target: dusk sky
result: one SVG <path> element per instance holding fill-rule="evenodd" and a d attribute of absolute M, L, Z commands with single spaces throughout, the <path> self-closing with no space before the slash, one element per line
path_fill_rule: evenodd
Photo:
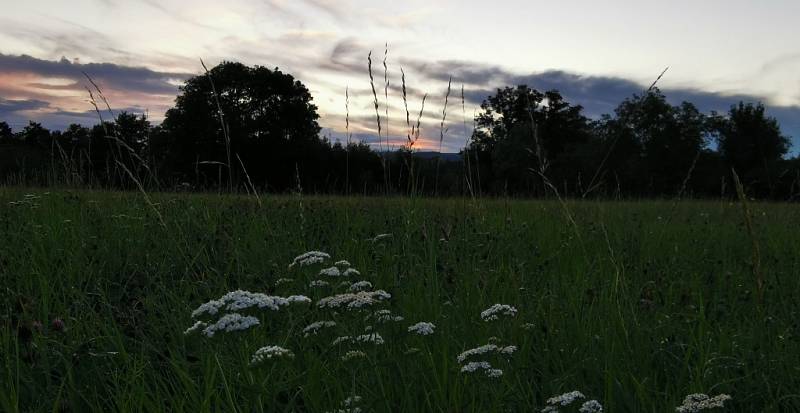
<path fill-rule="evenodd" d="M 345 88 L 350 87 L 352 130 L 358 139 L 374 140 L 375 128 L 366 57 L 372 49 L 377 77 L 382 84 L 384 44 L 388 43 L 390 134 L 405 136 L 405 114 L 398 91 L 402 66 L 410 89 L 410 111 L 418 111 L 422 93 L 428 93 L 423 134 L 426 148 L 438 146 L 439 121 L 449 76 L 454 78 L 444 150 L 458 151 L 480 102 L 497 87 L 525 83 L 540 90 L 558 88 L 570 102 L 583 105 L 591 118 L 611 112 L 621 100 L 646 88 L 666 66 L 670 68 L 659 84 L 671 102 L 692 101 L 703 111 L 724 111 L 739 100 L 764 102 L 795 142 L 794 154 L 800 146 L 800 37 L 800 2 L 787 0 L 747 1 L 738 0 L 688 1 L 498 1 L 412 0 L 387 2 L 352 0 L 271 0 L 255 1 L 97 0 L 6 2 L 0 21 L 0 118 L 19 130 L 30 118 L 57 130 L 73 122 L 89 124 L 97 122 L 87 98 L 82 70 L 96 78 L 114 109 L 147 113 L 156 124 L 172 104 L 183 79 L 201 73 L 200 58 L 211 66 L 225 59 L 278 68 L 297 77 L 309 88 L 319 109 L 324 133 L 338 139 L 344 130 Z M 460 93 L 463 83 L 467 106 L 462 113 Z"/>

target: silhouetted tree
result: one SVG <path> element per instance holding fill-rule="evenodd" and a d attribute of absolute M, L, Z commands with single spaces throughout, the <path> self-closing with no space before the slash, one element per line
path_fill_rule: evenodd
<path fill-rule="evenodd" d="M 516 191 L 524 188 L 529 191 L 537 180 L 536 173 L 560 163 L 561 159 L 578 146 L 590 141 L 592 131 L 589 120 L 582 114 L 582 107 L 571 105 L 555 90 L 542 93 L 525 85 L 498 89 L 496 94 L 487 98 L 481 105 L 482 111 L 476 118 L 476 128 L 470 144 L 470 151 L 477 152 L 483 175 L 492 181 L 496 191 Z"/>
<path fill-rule="evenodd" d="M 285 189 L 295 180 L 296 168 L 307 167 L 311 169 L 314 165 L 300 165 L 306 156 L 320 147 L 318 116 L 310 94 L 304 85 L 288 74 L 258 66 L 250 67 L 235 62 L 224 62 L 210 70 L 208 74 L 191 78 L 182 87 L 174 108 L 168 111 L 162 126 L 172 137 L 168 162 L 186 178 L 203 174 L 207 180 L 217 178 L 220 173 L 227 177 L 227 166 L 220 169 L 220 165 L 228 163 L 228 149 L 230 153 L 231 172 L 241 171 L 239 157 L 244 164 L 248 174 L 260 184 L 267 184 L 277 189 Z M 220 121 L 217 101 L 230 138 L 229 147 Z M 212 88 L 212 80 L 216 93 Z"/>
<path fill-rule="evenodd" d="M 13 134 L 12 130 L 9 125 L 5 122 L 3 121 L 4 122 L 0 122 L 0 143 L 5 143 L 10 142 L 13 138 Z"/>
<path fill-rule="evenodd" d="M 616 109 L 614 117 L 605 117 L 601 123 L 601 137 L 609 145 L 610 155 L 606 163 L 621 187 L 629 190 L 635 188 L 653 194 L 670 193 L 678 188 L 705 147 L 706 125 L 705 118 L 692 103 L 684 102 L 678 106 L 671 106 L 659 90 L 655 88 L 642 95 L 636 95 L 623 101 Z"/>
<path fill-rule="evenodd" d="M 732 106 L 726 117 L 714 113 L 712 123 L 718 142 L 720 153 L 729 166 L 734 168 L 743 180 L 749 183 L 761 182 L 771 186 L 771 165 L 780 160 L 787 153 L 790 146 L 790 140 L 783 135 L 776 119 L 766 115 L 764 106 L 760 103 L 756 104 L 741 102 L 737 105 Z"/>
<path fill-rule="evenodd" d="M 29 123 L 19 134 L 20 139 L 29 144 L 45 146 L 49 147 L 51 135 L 50 131 L 42 126 L 40 123 L 30 121 Z"/>

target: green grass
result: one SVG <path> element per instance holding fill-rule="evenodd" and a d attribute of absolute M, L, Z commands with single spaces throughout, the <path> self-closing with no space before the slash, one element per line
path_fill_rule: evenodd
<path fill-rule="evenodd" d="M 0 411 L 239 411 L 334 411 L 348 395 L 359 394 L 365 411 L 438 411 L 442 412 L 539 411 L 550 396 L 577 389 L 603 403 L 607 412 L 673 411 L 688 393 L 731 394 L 726 411 L 800 411 L 800 330 L 797 302 L 800 292 L 800 210 L 794 205 L 751 203 L 765 287 L 763 305 L 759 305 L 751 264 L 752 246 L 739 204 L 726 202 L 567 202 L 574 226 L 560 203 L 547 201 L 488 201 L 367 198 L 263 197 L 261 206 L 253 199 L 233 196 L 153 194 L 151 207 L 141 194 L 0 188 Z M 248 331 L 219 334 L 212 338 L 182 333 L 193 323 L 191 312 L 201 304 L 236 289 L 280 295 L 305 294 L 316 301 L 324 295 L 307 287 L 321 267 L 288 270 L 294 257 L 308 250 L 326 250 L 335 260 L 348 259 L 376 287 L 393 295 L 384 307 L 406 318 L 403 322 L 374 325 L 387 342 L 381 346 L 330 346 L 338 334 L 359 334 L 368 323 L 361 314 L 343 311 L 335 315 L 314 305 L 295 305 L 280 311 L 251 311 L 263 324 Z M 462 373 L 456 357 L 464 350 L 490 342 L 520 347 L 510 358 L 491 357 L 492 365 L 505 371 L 500 379 Z M 294 359 L 273 359 L 255 367 L 248 364 L 254 351 L 265 345 L 281 345 L 294 351 Z M 339 324 L 329 335 L 303 339 L 302 328 L 313 321 L 334 317 Z M 517 316 L 484 323 L 479 313 L 497 302 L 517 307 Z M 406 327 L 419 321 L 434 322 L 436 333 L 425 337 L 407 334 Z M 339 358 L 352 347 L 364 349 L 368 358 L 343 362 Z M 55 317 L 65 320 L 64 332 L 50 326 Z M 374 243 L 367 238 L 390 232 L 393 237 Z M 296 282 L 274 286 L 284 276 Z"/>

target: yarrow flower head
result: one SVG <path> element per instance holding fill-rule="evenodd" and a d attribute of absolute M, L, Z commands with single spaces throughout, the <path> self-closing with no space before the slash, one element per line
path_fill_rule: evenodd
<path fill-rule="evenodd" d="M 596 400 L 589 400 L 584 402 L 580 408 L 578 413 L 602 413 L 603 409 L 602 405 Z"/>
<path fill-rule="evenodd" d="M 434 334 L 435 325 L 429 322 L 420 322 L 408 327 L 408 333 L 413 333 L 425 336 Z"/>
<path fill-rule="evenodd" d="M 365 358 L 368 356 L 363 351 L 357 350 L 351 350 L 341 357 L 341 360 L 346 362 L 355 359 L 361 358 Z"/>
<path fill-rule="evenodd" d="M 223 316 L 215 323 L 208 325 L 203 329 L 202 333 L 209 338 L 214 336 L 217 332 L 222 331 L 226 332 L 241 331 L 260 324 L 259 320 L 257 318 L 250 316 L 243 316 L 237 313 L 231 313 Z"/>
<path fill-rule="evenodd" d="M 381 345 L 385 343 L 384 339 L 380 334 L 375 332 L 361 335 L 353 337 L 349 336 L 345 336 L 337 337 L 332 343 L 333 346 L 339 345 L 339 344 L 351 342 L 360 343 L 371 343 L 377 345 Z"/>
<path fill-rule="evenodd" d="M 503 375 L 503 371 L 500 369 L 496 369 L 492 368 L 491 364 L 485 361 L 478 362 L 472 362 L 468 363 L 461 368 L 461 373 L 473 373 L 479 371 L 484 371 L 487 377 L 494 378 L 499 377 Z"/>
<path fill-rule="evenodd" d="M 458 362 L 461 363 L 472 357 L 482 355 L 489 353 L 498 353 L 505 356 L 509 356 L 513 354 L 517 349 L 517 347 L 513 345 L 505 346 L 505 347 L 496 345 L 491 343 L 484 345 L 471 349 L 467 350 L 461 353 L 457 358 Z"/>
<path fill-rule="evenodd" d="M 382 290 L 374 291 L 363 291 L 355 293 L 348 293 L 331 296 L 320 299 L 317 303 L 319 308 L 325 308 L 334 309 L 345 308 L 349 310 L 356 310 L 383 302 L 391 298 L 390 294 Z"/>
<path fill-rule="evenodd" d="M 509 305 L 503 304 L 495 304 L 490 307 L 482 312 L 481 313 L 481 317 L 484 321 L 488 321 L 497 320 L 500 315 L 512 317 L 516 315 L 517 309 Z"/>
<path fill-rule="evenodd" d="M 311 335 L 315 335 L 322 329 L 336 326 L 336 321 L 317 321 L 310 324 L 303 329 L 304 337 L 308 337 Z"/>
<path fill-rule="evenodd" d="M 309 287 L 311 288 L 315 288 L 324 287 L 328 286 L 330 284 L 326 281 L 322 280 L 314 280 L 309 283 Z"/>
<path fill-rule="evenodd" d="M 378 323 L 398 322 L 404 320 L 404 317 L 397 315 L 393 315 L 390 310 L 383 309 L 375 312 L 374 315 Z M 369 314 L 366 319 L 370 318 Z"/>
<path fill-rule="evenodd" d="M 304 267 L 324 262 L 326 260 L 331 258 L 329 254 L 319 251 L 310 251 L 296 257 L 293 261 L 289 266 L 290 269 L 296 266 Z"/>
<path fill-rule="evenodd" d="M 687 395 L 685 398 L 682 405 L 676 408 L 676 413 L 693 413 L 716 408 L 723 408 L 725 402 L 732 399 L 731 395 L 723 394 L 711 397 L 705 394 L 699 393 Z"/>
<path fill-rule="evenodd" d="M 293 358 L 294 354 L 291 350 L 278 346 L 266 346 L 257 350 L 252 357 L 251 362 L 252 365 L 258 364 L 262 362 L 267 359 L 278 358 Z"/>
<path fill-rule="evenodd" d="M 187 335 L 191 334 L 206 327 L 207 325 L 208 324 L 202 321 L 197 321 L 190 327 L 184 331 L 184 334 Z"/>
<path fill-rule="evenodd" d="M 320 276 L 334 277 L 338 277 L 342 275 L 341 271 L 336 267 L 335 266 L 331 267 L 322 269 L 319 273 Z"/>
<path fill-rule="evenodd" d="M 237 311 L 257 306 L 260 310 L 265 308 L 276 311 L 290 303 L 286 298 L 275 296 L 271 296 L 261 293 L 254 293 L 247 291 L 237 290 L 225 294 L 221 298 L 204 303 L 192 312 L 192 317 L 195 318 L 204 314 L 215 315 L 222 309 L 229 311 Z"/>
<path fill-rule="evenodd" d="M 309 297 L 302 295 L 292 295 L 286 298 L 286 300 L 290 303 L 310 304 L 312 301 Z"/>
<path fill-rule="evenodd" d="M 342 260 L 335 262 L 334 266 L 341 267 L 347 268 L 351 266 L 351 264 L 346 260 Z"/>
<path fill-rule="evenodd" d="M 348 268 L 341 274 L 344 276 L 360 276 L 361 274 L 359 271 L 354 268 Z"/>
<path fill-rule="evenodd" d="M 557 411 L 552 409 L 552 407 L 567 406 L 579 399 L 586 398 L 580 391 L 574 391 L 566 393 L 553 397 L 547 400 L 547 403 L 551 409 L 547 410 L 543 409 L 542 412 L 546 412 Z"/>
<path fill-rule="evenodd" d="M 359 281 L 350 285 L 349 290 L 354 292 L 372 289 L 373 286 L 371 282 L 367 281 L 363 280 L 365 281 Z"/>

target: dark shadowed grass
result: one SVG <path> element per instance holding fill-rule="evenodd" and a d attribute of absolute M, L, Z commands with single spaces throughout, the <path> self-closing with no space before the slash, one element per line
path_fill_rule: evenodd
<path fill-rule="evenodd" d="M 673 411 L 688 393 L 731 394 L 730 411 L 795 411 L 800 409 L 800 351 L 796 300 L 800 291 L 798 209 L 792 205 L 749 203 L 752 233 L 758 240 L 764 299 L 761 311 L 751 264 L 751 237 L 739 205 L 726 202 L 564 202 L 575 222 L 568 222 L 561 202 L 442 200 L 391 198 L 304 198 L 301 217 L 296 197 L 245 198 L 233 196 L 150 194 L 150 203 L 133 193 L 0 189 L 0 389 L 0 411 L 323 411 L 337 409 L 341 400 L 354 393 L 364 397 L 362 406 L 369 411 L 539 411 L 549 396 L 576 389 L 603 402 L 606 411 Z M 280 277 L 303 278 L 286 268 L 295 256 L 313 248 L 350 261 L 372 284 L 393 294 L 388 306 L 406 320 L 381 331 L 387 344 L 367 350 L 367 358 L 345 363 L 328 339 L 303 339 L 300 330 L 317 317 L 316 308 L 262 314 L 260 327 L 207 339 L 183 334 L 197 305 L 239 288 L 282 295 L 308 292 L 303 282 L 274 285 Z M 520 348 L 502 367 L 505 375 L 495 380 L 460 373 L 456 356 L 463 350 L 485 344 L 491 336 Z M 255 348 L 276 343 L 292 349 L 297 357 L 253 367 L 248 363 Z M 479 313 L 494 303 L 512 304 L 520 311 L 515 318 L 485 323 Z M 438 327 L 432 337 L 408 336 L 406 326 L 428 320 Z M 382 232 L 394 235 L 376 243 L 367 240 Z M 51 324 L 57 318 L 64 320 L 65 331 Z"/>

